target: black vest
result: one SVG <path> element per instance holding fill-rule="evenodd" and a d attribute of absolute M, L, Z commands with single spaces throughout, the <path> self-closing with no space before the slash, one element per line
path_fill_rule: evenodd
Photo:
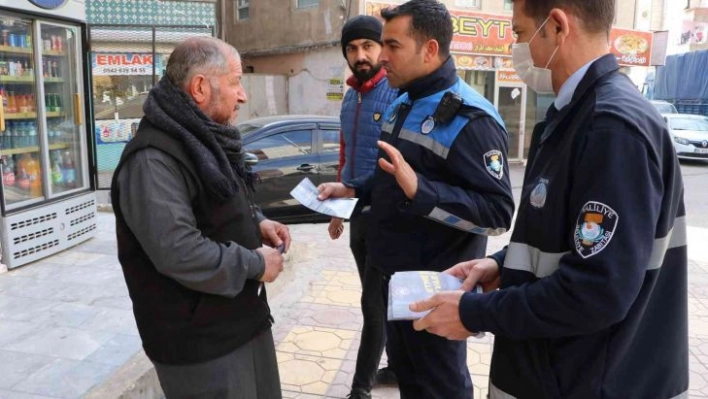
<path fill-rule="evenodd" d="M 197 196 L 193 198 L 192 207 L 199 230 L 211 240 L 223 243 L 232 241 L 249 249 L 259 248 L 262 244 L 258 224 L 252 216 L 244 182 L 237 176 L 239 190 L 236 196 L 221 204 L 216 204 L 209 199 L 190 158 L 184 150 L 181 143 L 152 125 L 143 118 L 136 136 L 126 147 L 114 174 L 111 195 L 116 221 L 118 255 L 133 304 L 133 310 L 146 354 L 150 359 L 163 364 L 184 364 L 197 363 L 216 358 L 229 353 L 270 327 L 272 321 L 264 289 L 258 297 L 258 281 L 247 280 L 241 292 L 233 298 L 198 292 L 187 288 L 174 280 L 158 272 L 125 222 L 120 208 L 117 179 L 123 164 L 136 152 L 148 147 L 154 147 L 174 157 L 197 184 L 199 191 Z"/>

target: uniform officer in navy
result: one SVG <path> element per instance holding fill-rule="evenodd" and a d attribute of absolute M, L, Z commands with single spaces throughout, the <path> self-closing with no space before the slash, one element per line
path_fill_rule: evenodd
<path fill-rule="evenodd" d="M 444 292 L 411 307 L 416 310 L 435 309 L 414 326 L 451 339 L 463 339 L 473 332 L 486 331 L 496 335 L 490 373 L 490 398 L 685 398 L 688 390 L 687 260 L 685 211 L 681 173 L 667 127 L 654 107 L 638 93 L 631 81 L 621 73 L 615 56 L 608 51 L 608 39 L 615 12 L 615 0 L 514 0 L 513 28 L 518 38 L 512 50 L 514 65 L 521 79 L 534 91 L 558 95 L 544 120 L 534 128 L 519 210 L 509 247 L 491 257 L 458 264 L 448 272 L 466 280 L 465 289 L 481 283 L 489 293 Z"/>
<path fill-rule="evenodd" d="M 354 196 L 371 203 L 368 241 L 368 260 L 387 280 L 394 272 L 416 270 L 442 271 L 469 257 L 480 257 L 486 254 L 487 235 L 503 234 L 510 226 L 514 208 L 506 160 L 508 144 L 503 122 L 492 105 L 457 76 L 454 62 L 449 53 L 452 34 L 451 16 L 443 4 L 434 0 L 413 0 L 396 7 L 384 10 L 383 48 L 379 60 L 386 72 L 390 85 L 401 90 L 402 94 L 386 111 L 382 128 L 378 168 L 364 186 L 353 188 L 341 183 L 328 183 L 320 186 L 320 198 Z M 397 375 L 401 398 L 471 398 L 473 394 L 471 379 L 467 368 L 465 342 L 448 340 L 429 333 L 414 331 L 411 321 L 389 321 L 386 326 L 389 364 Z M 388 287 L 385 283 L 382 295 L 386 299 Z"/>

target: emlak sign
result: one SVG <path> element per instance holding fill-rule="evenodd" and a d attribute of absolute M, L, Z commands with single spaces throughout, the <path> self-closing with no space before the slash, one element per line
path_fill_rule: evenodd
<path fill-rule="evenodd" d="M 153 70 L 154 59 L 152 53 L 120 53 L 94 52 L 92 55 L 92 74 L 95 76 L 120 75 L 153 75 Z M 155 74 L 160 74 L 162 68 L 160 55 L 158 54 L 158 59 L 155 70 Z"/>

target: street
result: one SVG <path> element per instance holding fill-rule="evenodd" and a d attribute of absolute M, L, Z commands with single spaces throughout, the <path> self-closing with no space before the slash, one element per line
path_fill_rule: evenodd
<path fill-rule="evenodd" d="M 685 189 L 685 202 L 687 211 L 688 226 L 708 228 L 708 162 L 692 161 L 682 161 L 681 166 Z"/>

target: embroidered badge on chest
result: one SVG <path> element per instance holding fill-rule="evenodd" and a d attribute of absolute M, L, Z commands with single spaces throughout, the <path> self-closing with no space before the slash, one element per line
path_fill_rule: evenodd
<path fill-rule="evenodd" d="M 547 196 L 548 186 L 549 180 L 541 178 L 533 190 L 530 195 L 530 202 L 533 207 L 541 209 L 545 204 Z"/>
<path fill-rule="evenodd" d="M 433 117 L 429 116 L 422 122 L 420 130 L 421 130 L 421 133 L 428 135 L 435 127 L 435 121 Z"/>
<path fill-rule="evenodd" d="M 373 119 L 376 123 L 377 122 L 381 119 L 382 114 L 379 112 L 375 112 L 373 115 Z"/>
<path fill-rule="evenodd" d="M 585 204 L 582 208 L 577 220 L 575 229 L 574 238 L 575 248 L 579 255 L 585 258 L 591 257 L 602 251 L 610 242 L 616 229 L 618 222 L 618 215 L 614 210 L 605 204 L 592 201 Z"/>
<path fill-rule="evenodd" d="M 484 154 L 484 160 L 485 166 L 487 170 L 491 175 L 497 179 L 501 179 L 503 176 L 503 156 L 500 150 L 493 150 Z"/>

